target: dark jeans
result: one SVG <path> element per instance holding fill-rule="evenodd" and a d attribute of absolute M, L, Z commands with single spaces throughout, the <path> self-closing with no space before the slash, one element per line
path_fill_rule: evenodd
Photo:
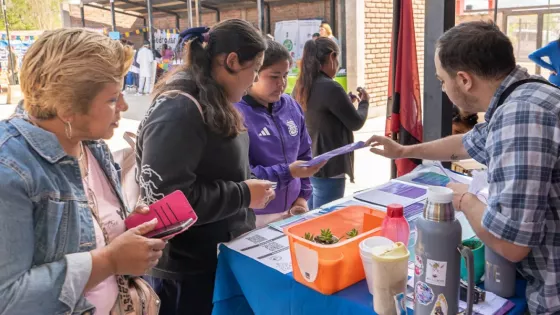
<path fill-rule="evenodd" d="M 145 276 L 144 278 L 154 289 L 161 301 L 160 315 L 211 315 L 213 306 L 213 295 L 215 276 L 215 272 L 189 276 L 180 280 L 169 280 Z"/>
<path fill-rule="evenodd" d="M 312 177 L 310 178 L 313 189 L 313 192 L 311 197 L 308 202 L 309 210 L 316 209 L 328 203 L 341 198 L 344 196 L 346 178 L 322 178 Z"/>

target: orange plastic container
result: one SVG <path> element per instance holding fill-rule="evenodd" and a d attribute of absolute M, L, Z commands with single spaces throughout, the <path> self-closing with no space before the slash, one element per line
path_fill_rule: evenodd
<path fill-rule="evenodd" d="M 299 282 L 324 294 L 329 295 L 346 288 L 364 279 L 365 275 L 359 251 L 359 243 L 368 237 L 381 235 L 381 225 L 386 212 L 362 206 L 349 206 L 310 220 L 285 228 L 284 232 L 288 235 L 291 255 L 294 279 Z M 324 245 L 309 241 L 304 238 L 305 233 L 310 233 L 314 235 L 320 235 L 321 229 L 331 229 L 333 235 L 341 238 L 339 242 L 331 245 Z M 355 237 L 349 239 L 345 237 L 346 233 L 355 228 L 360 233 Z"/>

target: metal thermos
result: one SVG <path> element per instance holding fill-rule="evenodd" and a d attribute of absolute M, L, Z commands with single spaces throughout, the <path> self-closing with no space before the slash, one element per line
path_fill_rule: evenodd
<path fill-rule="evenodd" d="M 485 258 L 486 262 L 485 269 L 485 276 L 484 285 L 486 290 L 504 298 L 509 298 L 515 295 L 516 281 L 516 264 L 507 260 L 492 250 L 489 246 L 485 246 Z"/>
<path fill-rule="evenodd" d="M 428 198 L 423 212 L 423 216 L 417 219 L 416 226 L 417 239 L 415 247 L 414 306 L 415 315 L 450 314 L 457 314 L 459 310 L 460 278 L 461 255 L 465 257 L 468 275 L 467 309 L 465 314 L 472 315 L 474 284 L 474 265 L 472 251 L 468 248 L 462 246 L 462 229 L 459 221 L 455 219 L 455 212 L 452 204 L 453 190 L 443 187 L 429 187 L 428 192 Z"/>

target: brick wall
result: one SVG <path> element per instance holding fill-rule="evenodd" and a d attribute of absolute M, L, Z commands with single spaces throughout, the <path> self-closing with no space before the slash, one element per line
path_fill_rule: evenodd
<path fill-rule="evenodd" d="M 373 106 L 385 106 L 387 102 L 388 84 L 388 75 L 390 63 L 393 12 L 393 0 L 365 0 L 365 12 L 366 36 L 365 40 L 366 68 L 365 73 L 366 87 L 370 94 L 370 104 Z M 421 90 L 423 87 L 424 37 L 424 4 L 425 0 L 412 0 L 414 13 L 417 52 Z"/>

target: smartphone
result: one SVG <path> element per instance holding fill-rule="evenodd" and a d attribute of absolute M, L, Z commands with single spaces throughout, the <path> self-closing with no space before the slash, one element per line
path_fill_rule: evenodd
<path fill-rule="evenodd" d="M 191 218 L 186 221 L 180 222 L 178 222 L 163 228 L 162 229 L 154 230 L 142 236 L 149 238 L 163 238 L 180 232 L 187 229 L 188 228 L 193 224 L 194 224 L 194 220 Z"/>

